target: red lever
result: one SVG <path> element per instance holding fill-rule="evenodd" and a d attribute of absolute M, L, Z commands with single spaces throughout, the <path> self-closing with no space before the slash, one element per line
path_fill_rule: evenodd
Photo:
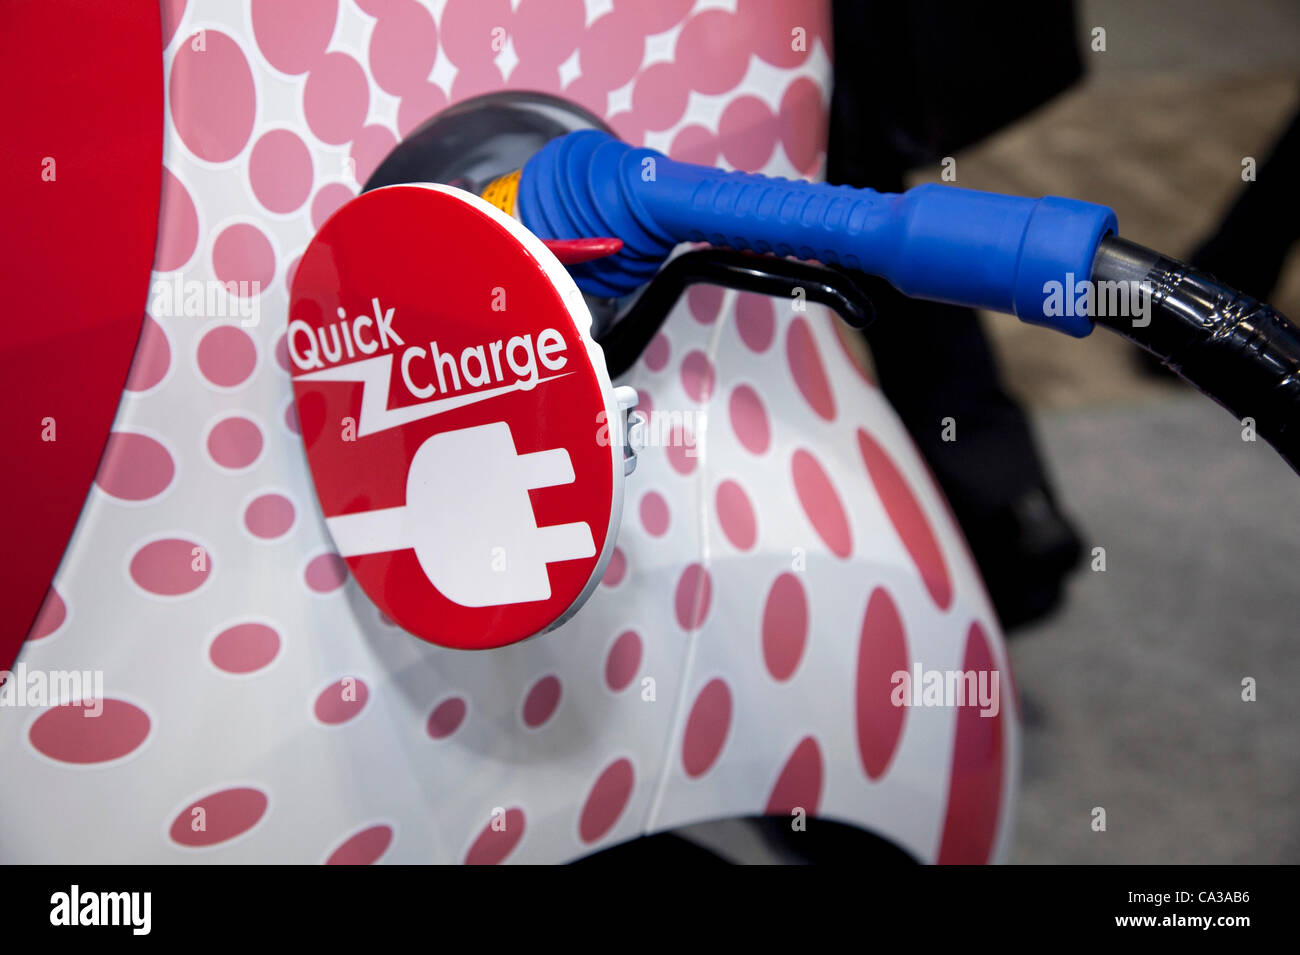
<path fill-rule="evenodd" d="M 621 239 L 610 237 L 597 237 L 593 238 L 561 239 L 543 239 L 544 243 L 563 265 L 574 265 L 615 254 L 622 249 L 623 243 Z"/>

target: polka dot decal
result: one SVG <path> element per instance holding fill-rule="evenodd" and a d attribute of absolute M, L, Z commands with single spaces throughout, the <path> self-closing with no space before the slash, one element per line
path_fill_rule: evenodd
<path fill-rule="evenodd" d="M 136 551 L 129 564 L 129 573 L 135 583 L 150 594 L 165 597 L 183 596 L 192 593 L 206 582 L 211 573 L 212 558 L 205 548 L 188 539 L 167 538 L 146 543 Z"/>
<path fill-rule="evenodd" d="M 716 513 L 724 534 L 729 543 L 740 551 L 747 551 L 753 548 L 757 540 L 757 522 L 753 506 L 741 485 L 733 480 L 724 480 L 719 484 L 715 497 Z"/>
<path fill-rule="evenodd" d="M 841 558 L 848 558 L 852 551 L 852 538 L 844 505 L 821 464 L 810 452 L 802 449 L 795 452 L 792 461 L 792 476 L 795 490 L 800 506 L 821 540 L 832 553 Z"/>
<path fill-rule="evenodd" d="M 625 809 L 634 788 L 635 776 L 632 764 L 627 758 L 621 758 L 612 763 L 602 772 L 593 785 L 583 806 L 579 821 L 579 834 L 584 843 L 594 843 L 604 837 L 614 826 Z"/>
<path fill-rule="evenodd" d="M 635 630 L 628 630 L 619 635 L 612 646 L 606 659 L 605 674 L 606 683 L 610 690 L 619 692 L 627 688 L 635 678 L 643 656 L 643 648 L 641 638 Z"/>
<path fill-rule="evenodd" d="M 718 677 L 706 684 L 697 696 L 691 708 L 687 721 L 682 746 L 682 761 L 684 770 L 689 777 L 697 778 L 707 773 L 719 757 L 726 741 L 732 718 L 732 695 L 727 683 Z"/>
<path fill-rule="evenodd" d="M 207 449 L 212 461 L 220 467 L 232 470 L 247 468 L 256 462 L 262 451 L 263 439 L 261 429 L 250 419 L 236 415 L 224 419 L 217 423 L 208 434 Z"/>
<path fill-rule="evenodd" d="M 146 501 L 159 495 L 170 485 L 175 474 L 175 467 L 171 454 L 159 441 L 146 435 L 128 432 L 111 432 L 94 482 L 106 493 L 120 500 L 135 502 Z"/>
<path fill-rule="evenodd" d="M 810 327 L 805 319 L 799 317 L 790 324 L 786 340 L 787 358 L 790 371 L 801 394 L 818 416 L 828 421 L 834 421 L 836 414 L 836 407 L 830 384 L 816 346 Z"/>
<path fill-rule="evenodd" d="M 172 63 L 169 87 L 171 118 L 176 132 L 189 150 L 200 159 L 215 163 L 231 160 L 243 150 L 252 135 L 256 110 L 256 93 L 253 77 L 244 53 L 236 42 L 227 34 L 215 29 L 204 29 L 178 48 Z"/>
<path fill-rule="evenodd" d="M 789 815 L 800 810 L 810 816 L 816 814 L 820 803 L 824 774 L 822 754 L 816 740 L 809 735 L 799 742 L 782 769 L 774 785 L 764 812 L 769 815 Z"/>
<path fill-rule="evenodd" d="M 712 581 L 709 573 L 701 564 L 695 563 L 685 568 L 679 578 L 675 594 L 676 620 L 683 630 L 689 631 L 698 629 L 704 622 L 707 617 L 712 597 Z"/>
<path fill-rule="evenodd" d="M 775 680 L 786 681 L 793 675 L 803 654 L 808 635 L 808 599 L 803 585 L 796 574 L 787 572 L 780 575 L 771 586 L 764 605 L 761 636 L 764 661 L 768 671 Z"/>
<path fill-rule="evenodd" d="M 364 709 L 369 697 L 369 688 L 363 680 L 355 677 L 345 677 L 322 690 L 316 698 L 313 708 L 314 715 L 320 723 L 330 726 L 336 726 L 348 722 L 358 716 Z"/>
<path fill-rule="evenodd" d="M 994 844 L 1001 801 L 1004 764 L 1003 739 L 1003 707 L 999 707 L 996 716 L 983 716 L 979 706 L 964 705 L 957 708 L 950 788 L 938 857 L 939 864 L 983 864 L 988 861 Z M 968 631 L 963 667 L 964 671 L 991 674 L 997 672 L 987 636 L 979 623 L 972 623 Z"/>
<path fill-rule="evenodd" d="M 235 787 L 214 792 L 194 801 L 176 816 L 170 827 L 170 839 L 182 847 L 202 847 L 218 845 L 233 839 L 251 830 L 265 815 L 269 805 L 267 794 L 253 787 Z"/>
<path fill-rule="evenodd" d="M 218 387 L 233 388 L 243 383 L 252 375 L 257 359 L 256 349 L 250 336 L 240 328 L 233 326 L 219 326 L 207 332 L 200 340 L 197 353 L 197 360 L 201 373 L 212 384 Z"/>
<path fill-rule="evenodd" d="M 859 429 L 857 433 L 859 447 L 865 464 L 890 520 L 919 572 L 932 598 L 942 610 L 951 606 L 953 595 L 951 578 L 934 533 L 911 488 L 887 453 L 866 431 Z"/>
<path fill-rule="evenodd" d="M 525 832 L 526 820 L 524 812 L 518 808 L 511 808 L 495 817 L 482 830 L 471 846 L 463 861 L 469 865 L 494 865 L 504 862 L 523 837 Z"/>
<path fill-rule="evenodd" d="M 892 697 L 896 687 L 892 675 L 899 671 L 909 671 L 910 665 L 903 625 L 894 601 L 884 589 L 878 588 L 870 595 L 859 638 L 855 696 L 857 744 L 863 770 L 873 781 L 884 775 L 900 741 L 907 710 L 906 706 L 896 706 Z"/>
<path fill-rule="evenodd" d="M 91 707 L 73 704 L 57 706 L 47 710 L 33 723 L 29 733 L 31 745 L 46 757 L 64 763 L 86 765 L 106 762 L 124 757 L 138 749 L 150 734 L 151 722 L 147 714 L 135 704 L 112 698 L 92 702 Z M 103 710 L 97 715 L 92 715 L 100 705 Z"/>
<path fill-rule="evenodd" d="M 454 696 L 441 701 L 431 712 L 426 725 L 426 731 L 429 737 L 436 740 L 444 739 L 456 732 L 464 721 L 468 709 L 465 699 L 459 696 Z"/>
<path fill-rule="evenodd" d="M 233 675 L 242 675 L 254 673 L 270 665 L 280 651 L 281 641 L 278 632 L 269 625 L 254 622 L 237 624 L 223 630 L 213 641 L 209 651 L 211 662 L 220 670 Z"/>
<path fill-rule="evenodd" d="M 51 587 L 47 592 L 31 629 L 27 637 L 29 643 L 43 639 L 57 633 L 66 621 L 68 616 L 67 606 L 57 589 Z"/>
<path fill-rule="evenodd" d="M 525 725 L 531 729 L 537 729 L 550 720 L 559 706 L 562 694 L 561 681 L 555 675 L 548 675 L 537 681 L 530 689 L 524 701 L 522 709 L 522 718 Z"/>
<path fill-rule="evenodd" d="M 371 865 L 378 862 L 393 842 L 394 833 L 392 826 L 380 824 L 364 829 L 348 838 L 335 850 L 331 853 L 326 862 L 327 865 Z"/>

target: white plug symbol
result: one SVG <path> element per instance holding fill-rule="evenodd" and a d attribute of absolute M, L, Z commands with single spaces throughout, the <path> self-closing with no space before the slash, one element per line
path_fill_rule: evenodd
<path fill-rule="evenodd" d="M 596 551 L 589 524 L 578 522 L 538 527 L 528 492 L 532 489 L 573 483 L 575 476 L 568 450 L 560 448 L 518 455 L 509 426 L 504 421 L 431 435 L 415 453 L 407 476 L 406 505 L 326 519 L 340 556 L 352 556 L 413 548 L 423 571 L 437 589 L 455 603 L 469 607 L 484 607 L 549 599 L 551 595 L 547 563 L 591 557 Z"/>

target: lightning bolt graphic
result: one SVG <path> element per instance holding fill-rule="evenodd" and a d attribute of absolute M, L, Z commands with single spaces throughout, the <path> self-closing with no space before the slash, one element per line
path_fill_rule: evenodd
<path fill-rule="evenodd" d="M 389 353 L 350 363 L 295 376 L 294 381 L 318 381 L 359 382 L 363 385 L 357 436 L 363 437 L 508 393 L 527 389 L 523 380 L 512 384 L 470 393 L 433 399 L 415 405 L 397 408 L 388 407 L 387 398 L 393 355 Z M 537 379 L 532 386 L 565 377 L 572 372 L 567 372 Z"/>

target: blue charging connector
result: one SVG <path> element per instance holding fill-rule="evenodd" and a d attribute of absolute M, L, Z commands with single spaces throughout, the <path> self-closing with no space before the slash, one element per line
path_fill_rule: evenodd
<path fill-rule="evenodd" d="M 678 243 L 693 241 L 838 264 L 881 276 L 909 296 L 999 311 L 1082 338 L 1091 331 L 1092 320 L 1072 307 L 1081 284 L 1089 281 L 1100 240 L 1117 229 L 1115 213 L 1105 206 L 1059 197 L 1033 199 L 932 184 L 897 194 L 731 172 L 676 161 L 654 150 L 634 148 L 602 132 L 584 129 L 551 141 L 522 168 L 516 209 L 522 223 L 542 238 L 618 237 L 625 245 L 616 255 L 570 268 L 582 291 L 601 297 L 625 296 L 648 281 Z"/>

